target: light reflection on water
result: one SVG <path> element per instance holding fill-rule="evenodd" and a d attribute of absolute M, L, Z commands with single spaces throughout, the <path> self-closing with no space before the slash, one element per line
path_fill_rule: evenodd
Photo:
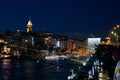
<path fill-rule="evenodd" d="M 67 76 L 71 74 L 70 69 L 74 67 L 70 65 L 58 65 L 50 64 L 42 62 L 37 63 L 35 60 L 17 60 L 5 59 L 1 59 L 0 62 L 0 80 L 67 80 Z"/>
<path fill-rule="evenodd" d="M 11 63 L 10 65 L 11 61 L 10 59 L 4 59 L 2 62 L 1 73 L 2 77 L 0 77 L 4 80 L 8 80 L 10 76 L 11 72 L 10 70 L 11 68 Z"/>

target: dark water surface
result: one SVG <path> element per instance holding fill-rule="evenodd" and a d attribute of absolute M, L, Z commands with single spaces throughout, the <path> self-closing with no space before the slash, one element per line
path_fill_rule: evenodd
<path fill-rule="evenodd" d="M 42 61 L 38 61 L 40 62 L 38 64 L 36 60 L 28 59 L 1 59 L 0 62 L 0 80 L 67 80 L 68 75 L 72 75 L 71 74 L 70 70 L 73 69 L 77 69 L 78 65 L 70 64 L 67 62 L 66 62 L 63 64 L 55 64 Z"/>

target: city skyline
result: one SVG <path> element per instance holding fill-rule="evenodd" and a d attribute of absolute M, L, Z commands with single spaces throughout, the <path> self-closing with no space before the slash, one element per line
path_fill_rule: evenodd
<path fill-rule="evenodd" d="M 10 0 L 3 0 L 5 1 L 1 1 L 0 6 L 1 13 L 0 17 L 0 24 L 1 28 L 0 31 L 4 31 L 8 29 L 12 30 L 14 31 L 18 29 L 24 31 L 26 31 L 26 27 L 28 20 L 29 16 L 31 18 L 33 25 L 33 31 L 47 31 L 52 32 L 56 34 L 61 34 L 61 33 L 65 34 L 70 33 L 79 33 L 79 35 L 84 35 L 92 34 L 96 36 L 107 36 L 112 28 L 118 24 L 120 24 L 120 18 L 119 3 L 120 1 L 116 0 L 117 1 L 104 1 L 96 0 L 98 1 L 92 0 L 93 1 L 85 0 L 86 1 L 80 0 L 62 0 L 58 1 L 54 0 L 48 0 L 42 1 L 34 0 L 28 0 L 22 1 L 24 0 L 18 1 L 19 0 L 14 0 L 8 1 Z"/>

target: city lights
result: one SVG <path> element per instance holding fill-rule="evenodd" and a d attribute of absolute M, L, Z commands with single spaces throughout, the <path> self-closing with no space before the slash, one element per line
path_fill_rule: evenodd
<path fill-rule="evenodd" d="M 111 36 L 112 34 L 111 39 L 113 44 L 117 44 L 119 41 L 119 28 L 120 26 L 118 25 L 117 24 L 115 28 L 114 26 L 111 32 Z"/>

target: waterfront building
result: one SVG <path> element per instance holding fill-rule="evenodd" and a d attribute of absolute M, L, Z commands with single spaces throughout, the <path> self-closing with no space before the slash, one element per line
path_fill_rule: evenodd
<path fill-rule="evenodd" d="M 8 41 L 8 47 L 12 48 L 10 49 L 12 53 L 19 50 L 22 53 L 32 52 L 33 50 L 33 53 L 42 53 L 46 55 L 57 54 L 72 53 L 82 53 L 78 50 L 85 48 L 86 50 L 86 42 L 83 40 L 74 39 L 70 38 L 69 37 L 64 35 L 60 36 L 61 35 L 56 35 L 50 32 L 41 32 L 33 31 L 33 25 L 31 20 L 30 17 L 27 23 L 27 26 L 25 27 L 26 31 L 25 32 L 18 30 L 15 32 L 7 31 L 7 36 L 6 34 L 4 38 L 7 43 Z M 47 52 L 47 54 L 44 53 Z"/>

